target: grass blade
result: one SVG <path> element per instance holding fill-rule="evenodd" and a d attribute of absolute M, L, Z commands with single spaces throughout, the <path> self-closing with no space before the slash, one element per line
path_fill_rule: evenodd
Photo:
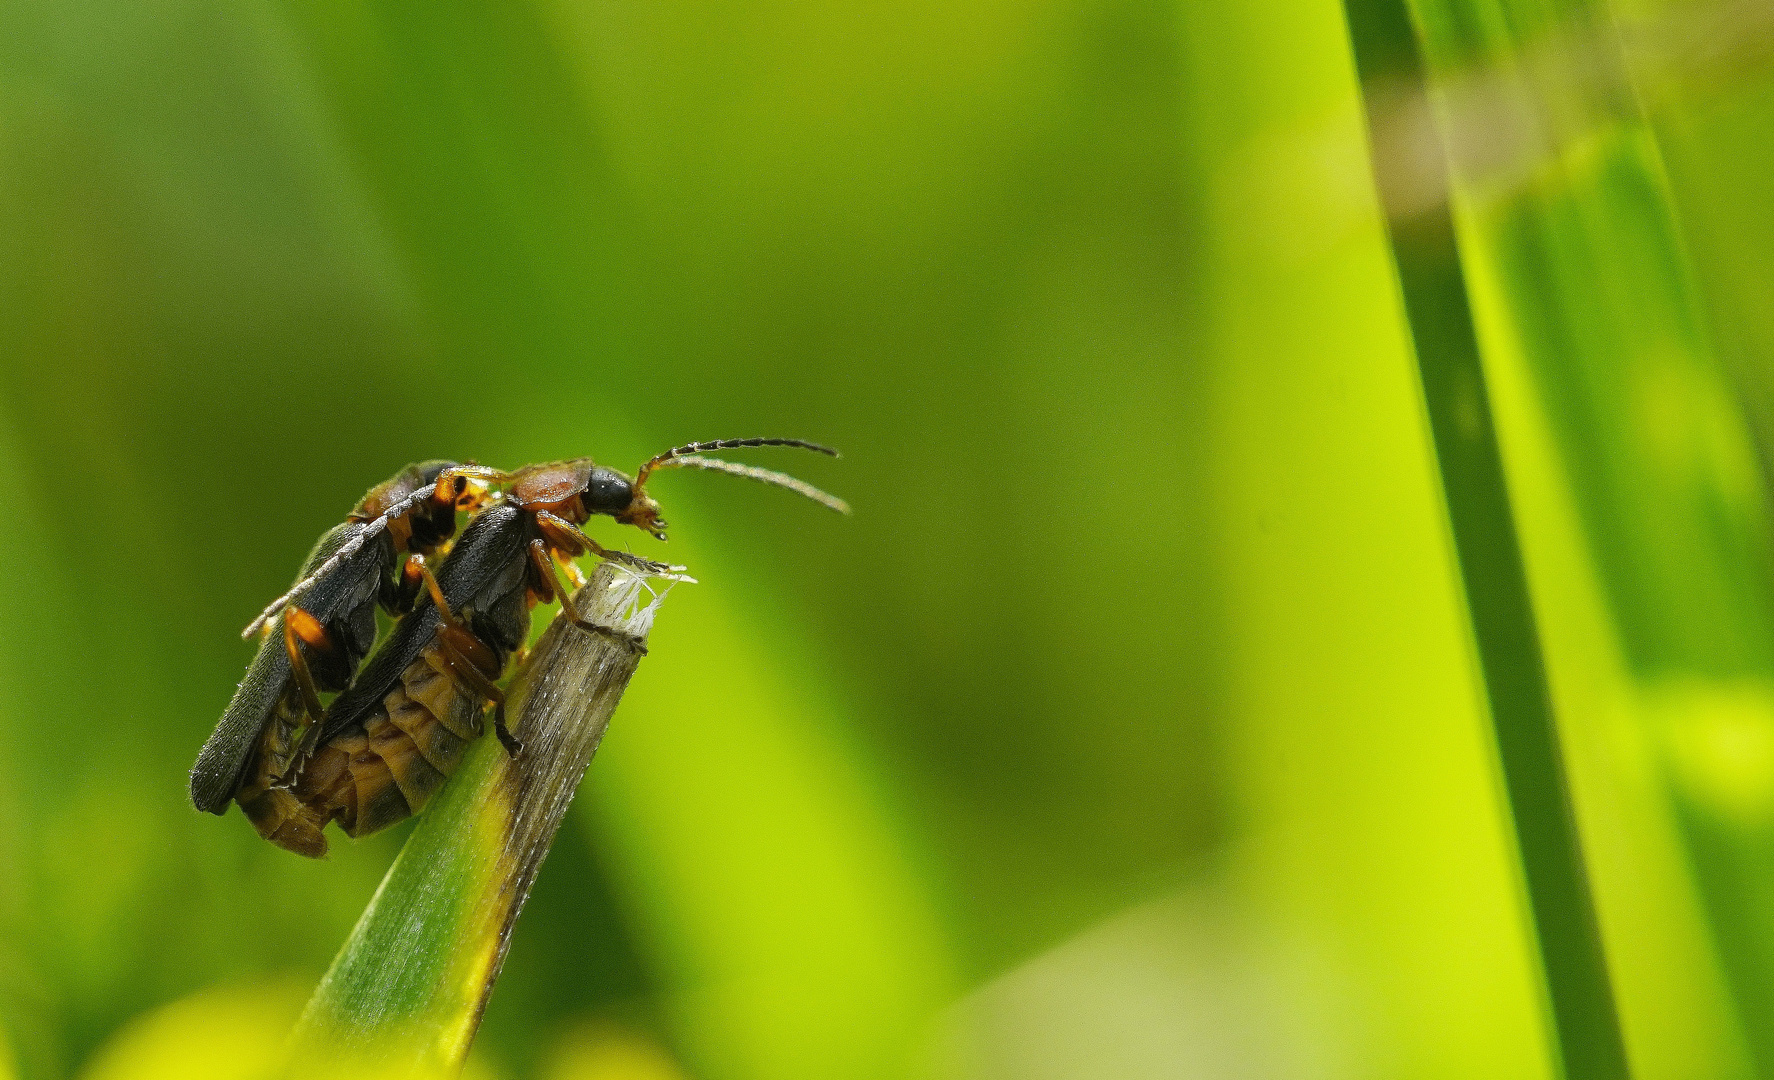
<path fill-rule="evenodd" d="M 575 597 L 583 617 L 611 632 L 593 633 L 559 618 L 544 633 L 512 687 L 508 711 L 513 732 L 525 747 L 510 759 L 495 738 L 481 738 L 459 772 L 428 808 L 305 1010 L 292 1039 L 291 1075 L 322 1066 L 325 1075 L 450 1076 L 461 1067 L 502 964 L 515 921 L 554 836 L 641 655 L 659 600 L 641 604 L 648 595 L 643 579 L 605 563 Z"/>
<path fill-rule="evenodd" d="M 1367 115 L 1374 166 L 1416 355 L 1486 693 L 1494 726 L 1565 1075 L 1597 1080 L 1627 1077 L 1629 1071 L 1571 800 L 1514 518 L 1511 507 L 1451 210 L 1444 147 L 1431 126 L 1407 143 L 1392 123 L 1398 100 L 1428 101 L 1426 69 L 1404 0 L 1345 0 Z M 1401 182 L 1401 162 L 1408 162 L 1408 184 Z"/>
<path fill-rule="evenodd" d="M 1716 964 L 1729 995 L 1717 1045 L 1736 1044 L 1747 1074 L 1774 1077 L 1774 925 L 1770 771 L 1764 756 L 1741 749 L 1774 738 L 1774 621 L 1765 464 L 1757 462 L 1740 393 L 1716 360 L 1656 140 L 1628 66 L 1622 37 L 1694 77 L 1766 35 L 1723 7 L 1671 5 L 1653 22 L 1615 26 L 1615 9 L 1601 0 L 1415 0 L 1444 132 L 1448 130 L 1468 269 L 1479 288 L 1478 322 L 1495 378 L 1522 383 L 1525 407 L 1504 425 L 1549 436 L 1615 645 L 1636 737 L 1649 749 L 1643 780 L 1601 748 L 1614 725 L 1601 710 L 1569 711 L 1567 730 L 1593 748 L 1577 759 L 1593 835 L 1628 836 L 1637 860 L 1649 845 L 1617 813 L 1599 809 L 1621 794 L 1679 828 L 1679 889 L 1693 888 L 1706 940 L 1687 954 Z M 1598 871 L 1625 1014 L 1643 1060 L 1691 1061 L 1693 1036 L 1665 1020 L 1683 999 L 1644 930 L 1654 926 L 1641 868 L 1612 855 Z M 1689 51 L 1698 34 L 1709 40 L 1708 57 Z M 1549 565 L 1543 599 L 1559 590 Z"/>

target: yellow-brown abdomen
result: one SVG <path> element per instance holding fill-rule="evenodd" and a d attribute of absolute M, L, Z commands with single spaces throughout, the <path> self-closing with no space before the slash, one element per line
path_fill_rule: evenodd
<path fill-rule="evenodd" d="M 302 808 L 298 817 L 318 828 L 335 819 L 346 834 L 355 838 L 375 833 L 419 811 L 459 765 L 468 742 L 481 733 L 483 702 L 452 679 L 440 645 L 432 644 L 402 672 L 400 680 L 362 724 L 329 739 L 306 763 L 290 797 Z"/>
<path fill-rule="evenodd" d="M 311 857 L 323 856 L 327 846 L 318 824 L 310 820 L 299 800 L 287 789 L 279 786 L 290 770 L 306 728 L 307 717 L 298 688 L 292 682 L 284 690 L 274 707 L 235 799 L 260 835 L 281 847 Z"/>

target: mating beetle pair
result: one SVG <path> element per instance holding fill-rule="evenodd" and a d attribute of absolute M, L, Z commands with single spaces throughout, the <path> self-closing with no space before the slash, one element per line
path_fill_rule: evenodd
<path fill-rule="evenodd" d="M 684 569 L 605 549 L 579 529 L 592 515 L 603 514 L 664 540 L 667 524 L 644 487 L 659 469 L 689 467 L 724 472 L 787 488 L 839 512 L 849 512 L 844 502 L 785 474 L 702 456 L 710 451 L 755 446 L 797 447 L 835 456 L 835 450 L 800 440 L 759 438 L 690 443 L 651 458 L 631 478 L 584 457 L 506 472 L 445 461 L 415 463 L 369 492 L 343 523 L 324 535 L 307 559 L 295 585 L 249 625 L 243 637 L 265 631 L 245 678 L 191 771 L 191 797 L 197 808 L 220 815 L 236 801 L 261 835 L 281 847 L 315 858 L 326 853 L 325 825 L 334 820 L 352 837 L 370 834 L 418 812 L 458 765 L 468 742 L 480 734 L 485 705 L 494 704 L 494 729 L 509 753 L 521 750 L 505 728 L 499 680 L 528 635 L 531 606 L 559 599 L 569 620 L 582 624 L 557 567 L 576 585 L 584 580 L 572 560 L 589 553 L 654 574 Z M 374 642 L 378 604 L 400 621 L 359 674 L 358 667 Z M 473 517 L 434 573 L 426 561 L 454 536 L 458 511 Z M 323 707 L 320 693 L 339 695 Z"/>

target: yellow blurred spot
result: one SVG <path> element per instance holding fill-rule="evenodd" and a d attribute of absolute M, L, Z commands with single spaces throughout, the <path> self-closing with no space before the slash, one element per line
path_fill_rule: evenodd
<path fill-rule="evenodd" d="M 304 987 L 292 982 L 228 986 L 207 990 L 153 1010 L 130 1021 L 97 1052 L 80 1075 L 82 1080 L 151 1080 L 155 1078 L 226 1077 L 230 1080 L 256 1080 L 272 1076 L 281 1062 L 284 1042 L 300 1011 L 305 995 Z"/>
<path fill-rule="evenodd" d="M 1674 777 L 1682 790 L 1702 806 L 1727 819 L 1747 827 L 1760 827 L 1774 821 L 1774 688 L 1764 682 L 1748 680 L 1725 682 L 1682 680 L 1663 684 L 1649 693 L 1646 707 L 1664 734 Z"/>
<path fill-rule="evenodd" d="M 684 1080 L 686 1073 L 662 1046 L 649 1037 L 629 1029 L 602 1023 L 585 1026 L 567 1036 L 555 1050 L 541 1076 L 548 1080 Z"/>

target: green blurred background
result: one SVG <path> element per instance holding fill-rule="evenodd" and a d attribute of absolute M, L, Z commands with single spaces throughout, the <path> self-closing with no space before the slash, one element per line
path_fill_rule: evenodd
<path fill-rule="evenodd" d="M 530 901 L 469 1068 L 483 1078 L 1535 1077 L 1556 1075 L 1536 954 L 1397 286 L 1374 196 L 1344 13 L 1331 0 L 680 3 L 675 0 L 0 1 L 0 469 L 9 488 L 0 551 L 0 1077 L 258 1076 L 400 845 L 404 827 L 306 863 L 186 804 L 185 773 L 250 658 L 237 633 L 368 485 L 425 456 L 516 463 L 588 453 L 621 469 L 686 439 L 791 434 L 841 446 L 842 462 L 757 455 L 850 499 L 852 520 L 744 483 L 679 472 L 653 486 L 675 527 L 670 548 L 594 525 L 597 537 L 689 564 L 702 583 L 678 589 Z M 1774 681 L 1765 484 L 1774 399 L 1774 5 L 1744 1 L 1419 3 L 1432 62 L 1454 92 L 1439 115 L 1455 136 L 1461 225 L 1532 585 L 1634 1072 L 1651 1078 L 1774 1077 Z M 1557 92 L 1594 85 L 1593 40 L 1622 43 L 1630 77 L 1607 108 L 1561 109 Z M 1592 162 L 1633 148 L 1624 190 Z"/>

